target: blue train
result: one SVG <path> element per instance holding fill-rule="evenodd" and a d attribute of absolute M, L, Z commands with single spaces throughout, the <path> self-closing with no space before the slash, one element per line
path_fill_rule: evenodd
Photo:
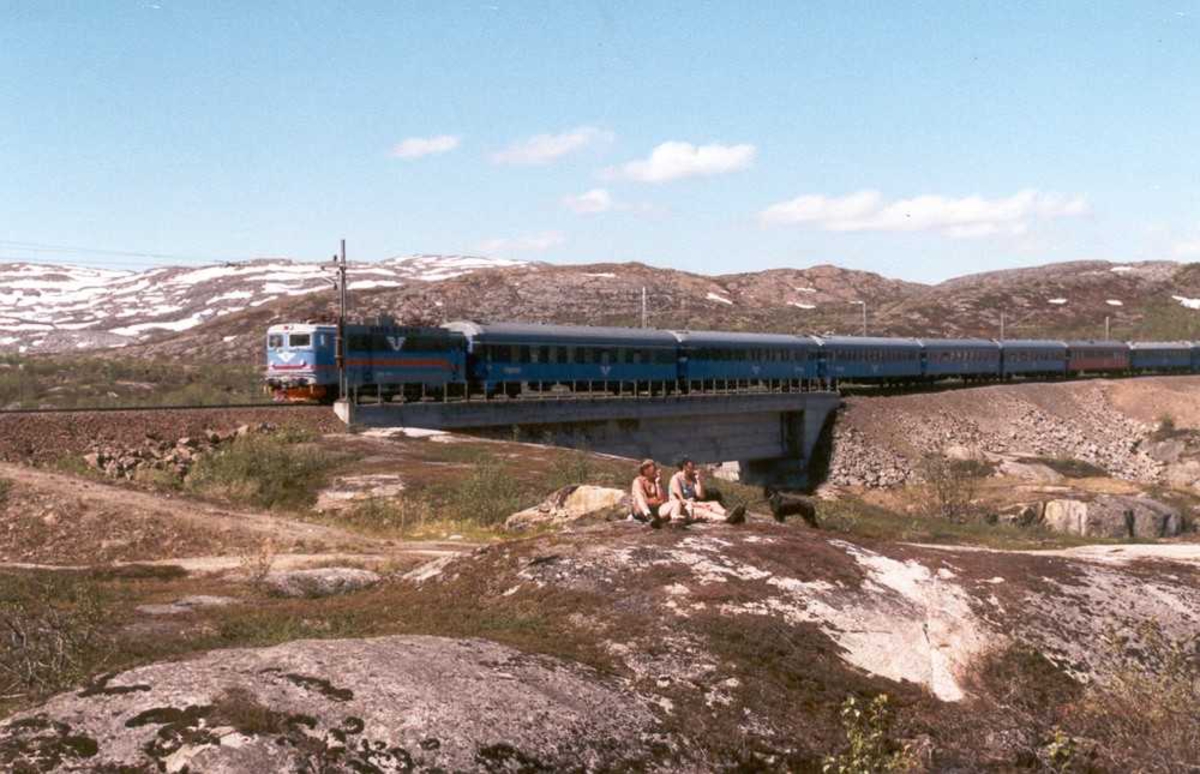
<path fill-rule="evenodd" d="M 790 391 L 836 388 L 839 383 L 905 385 L 942 380 L 993 381 L 1015 378 L 1062 378 L 1094 374 L 1200 373 L 1200 342 L 1147 342 L 830 337 L 503 323 L 452 322 L 439 327 L 400 326 L 382 319 L 376 324 L 347 324 L 344 330 L 346 387 L 353 393 L 375 395 L 385 400 L 602 393 L 633 396 L 688 392 L 717 392 L 747 389 Z M 333 400 L 339 391 L 336 355 L 337 326 L 326 323 L 272 325 L 267 332 L 266 387 L 280 400 Z"/>

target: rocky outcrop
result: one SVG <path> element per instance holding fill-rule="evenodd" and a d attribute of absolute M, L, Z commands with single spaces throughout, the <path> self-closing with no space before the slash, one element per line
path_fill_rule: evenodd
<path fill-rule="evenodd" d="M 316 598 L 348 593 L 364 589 L 379 583 L 382 579 L 380 575 L 374 572 L 362 569 L 342 567 L 327 567 L 312 569 L 269 572 L 262 581 L 268 592 L 278 596 L 302 598 Z"/>
<path fill-rule="evenodd" d="M 1088 501 L 1065 499 L 1056 499 L 1045 503 L 1042 524 L 1053 531 L 1082 536 L 1116 538 L 1159 538 L 1178 535 L 1182 528 L 1181 514 L 1177 509 L 1149 498 L 1102 495 Z"/>
<path fill-rule="evenodd" d="M 589 485 L 571 485 L 558 490 L 539 505 L 511 515 L 505 522 L 505 530 L 520 531 L 540 528 L 559 527 L 584 518 L 609 519 L 624 517 L 631 511 L 630 495 L 623 490 Z"/>
<path fill-rule="evenodd" d="M 253 425 L 242 425 L 233 430 L 221 431 L 207 429 L 200 435 L 183 437 L 170 441 L 148 435 L 140 445 L 122 447 L 109 442 L 95 441 L 83 458 L 84 463 L 90 468 L 112 478 L 135 479 L 141 471 L 162 471 L 181 479 L 187 476 L 194 464 L 204 456 L 237 438 L 255 433 L 269 433 L 276 429 L 275 425 L 266 422 Z"/>
<path fill-rule="evenodd" d="M 490 642 L 415 636 L 362 640 L 300 641 L 265 649 L 217 651 L 194 660 L 148 666 L 105 677 L 78 693 L 58 696 L 36 710 L 0 722 L 0 769 L 7 771 L 143 771 L 231 773 L 293 771 L 335 772 L 616 770 L 644 767 L 655 736 L 655 716 L 645 699 L 618 683 L 573 663 L 527 654 Z"/>

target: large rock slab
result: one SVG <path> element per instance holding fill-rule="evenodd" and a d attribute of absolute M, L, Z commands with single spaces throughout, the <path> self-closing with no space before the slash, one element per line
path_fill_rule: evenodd
<path fill-rule="evenodd" d="M 147 666 L 109 677 L 78 693 L 60 695 L 37 709 L 0 722 L 0 771 L 146 771 L 227 773 L 293 771 L 355 772 L 446 771 L 535 771 L 645 768 L 654 739 L 654 716 L 642 697 L 584 667 L 546 657 L 532 656 L 488 641 L 411 636 L 361 640 L 299 641 L 271 648 L 216 651 L 196 660 Z"/>
<path fill-rule="evenodd" d="M 1157 538 L 1178 535 L 1182 527 L 1181 515 L 1177 509 L 1149 498 L 1102 495 L 1090 501 L 1064 499 L 1052 500 L 1046 503 L 1043 512 L 1043 525 L 1054 531 L 1083 536 L 1117 538 Z"/>
<path fill-rule="evenodd" d="M 373 586 L 381 581 L 381 576 L 374 572 L 362 569 L 342 567 L 314 568 L 313 569 L 270 572 L 263 581 L 269 592 L 279 596 L 305 598 L 314 598 L 349 593 Z"/>
<path fill-rule="evenodd" d="M 511 515 L 505 522 L 506 530 L 519 531 L 545 527 L 558 527 L 580 519 L 592 517 L 600 518 L 627 514 L 631 508 L 629 494 L 623 490 L 589 485 L 567 486 L 555 492 L 539 505 Z"/>

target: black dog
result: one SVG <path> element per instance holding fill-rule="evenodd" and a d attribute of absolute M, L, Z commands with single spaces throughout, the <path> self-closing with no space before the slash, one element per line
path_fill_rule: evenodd
<path fill-rule="evenodd" d="M 764 492 L 771 512 L 776 521 L 783 523 L 788 516 L 800 516 L 810 527 L 818 528 L 818 524 L 815 507 L 808 498 L 797 495 L 787 494 L 767 489 Z"/>

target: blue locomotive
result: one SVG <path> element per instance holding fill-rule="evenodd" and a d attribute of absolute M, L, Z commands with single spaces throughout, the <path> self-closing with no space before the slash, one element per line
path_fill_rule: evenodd
<path fill-rule="evenodd" d="M 903 385 L 940 380 L 991 381 L 1015 378 L 1064 378 L 1095 374 L 1200 373 L 1200 344 L 1188 342 L 1148 342 L 825 337 L 710 331 L 690 331 L 505 323 L 452 322 L 438 327 L 401 326 L 382 318 L 375 324 L 347 324 L 342 332 L 346 389 L 354 395 L 373 395 L 382 400 L 444 399 L 601 394 L 632 396 L 748 390 L 791 391 L 835 388 L 839 383 Z M 338 326 L 327 323 L 273 325 L 267 332 L 266 386 L 279 400 L 332 400 L 340 393 L 337 354 Z"/>

